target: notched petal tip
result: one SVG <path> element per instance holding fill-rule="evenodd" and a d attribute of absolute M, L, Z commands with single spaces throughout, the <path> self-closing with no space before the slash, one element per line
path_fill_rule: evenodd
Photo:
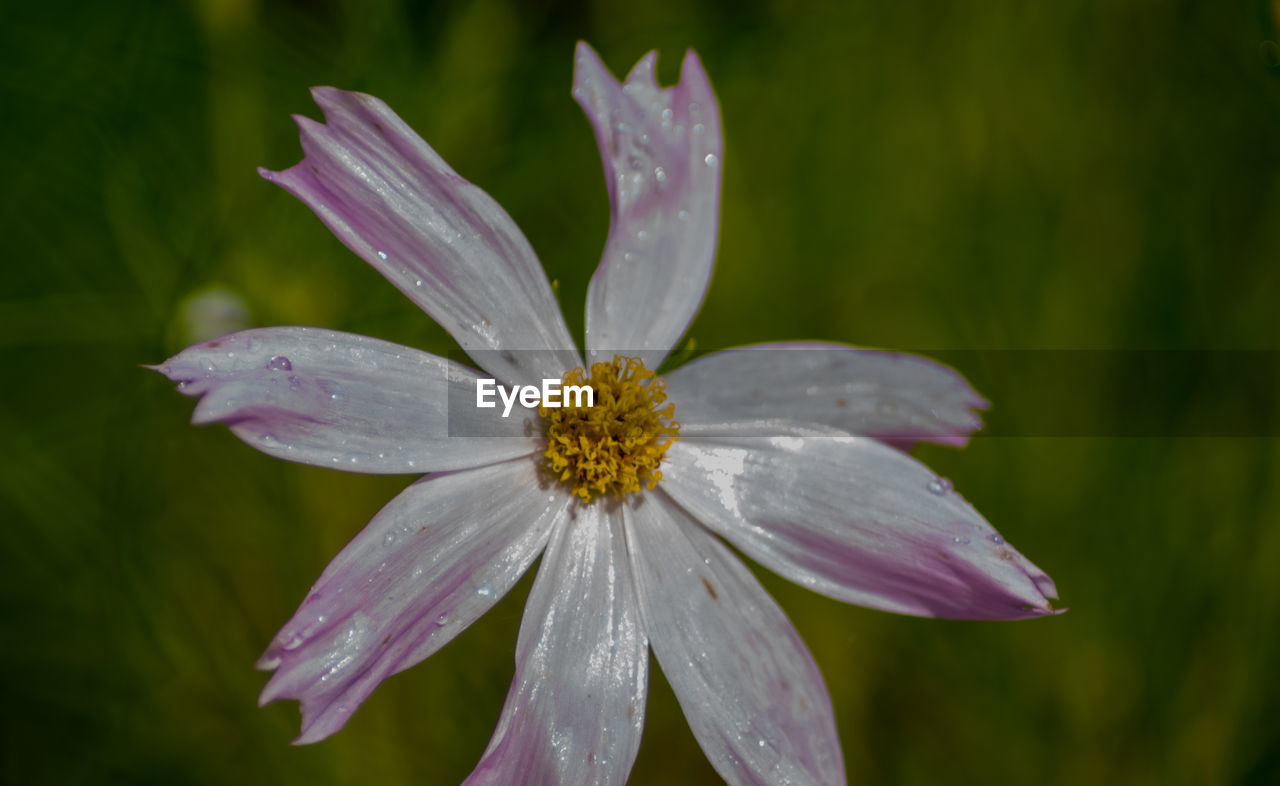
<path fill-rule="evenodd" d="M 625 85 L 640 85 L 646 88 L 655 90 L 658 88 L 656 80 L 656 63 L 658 56 L 658 50 L 651 50 L 640 58 L 628 73 L 624 81 Z"/>
<path fill-rule="evenodd" d="M 687 84 L 692 87 L 710 92 L 710 80 L 702 64 L 700 57 L 694 49 L 690 48 L 685 51 L 681 66 L 680 84 Z"/>

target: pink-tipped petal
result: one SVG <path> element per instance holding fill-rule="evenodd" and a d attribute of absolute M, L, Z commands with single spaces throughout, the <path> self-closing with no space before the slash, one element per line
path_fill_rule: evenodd
<path fill-rule="evenodd" d="M 331 562 L 291 620 L 281 630 L 258 664 L 275 672 L 261 694 L 261 703 L 289 697 L 301 701 L 302 731 L 295 743 L 313 743 L 337 731 L 382 680 L 427 658 L 482 615 L 512 587 L 543 548 L 556 522 L 566 515 L 569 495 L 548 493 L 534 460 L 519 459 L 506 463 L 425 478 L 395 497 Z"/>
<path fill-rule="evenodd" d="M 908 354 L 862 349 L 831 343 L 781 343 L 758 345 L 713 353 L 691 362 L 666 375 L 668 397 L 675 403 L 684 436 L 781 436 L 811 433 L 814 429 L 833 428 L 851 434 L 875 437 L 898 445 L 926 441 L 962 447 L 982 423 L 975 411 L 988 405 L 956 371 L 926 358 Z"/>
<path fill-rule="evenodd" d="M 312 328 L 284 327 L 244 331 L 190 347 L 154 368 L 178 384 L 180 392 L 201 398 L 192 417 L 195 423 L 222 422 L 249 445 L 273 456 L 307 464 L 368 473 L 420 473 L 484 465 L 535 452 L 539 443 L 528 434 L 528 418 L 537 416 L 524 409 L 503 420 L 494 410 L 455 406 L 450 412 L 449 401 L 474 403 L 476 373 L 465 366 L 417 350 L 362 336 Z"/>
<path fill-rule="evenodd" d="M 600 505 L 576 508 L 576 517 L 561 523 L 548 545 L 525 610 L 516 651 L 516 673 L 495 734 L 467 784 L 623 784 L 637 754 L 643 723 L 647 687 L 648 643 L 642 628 L 620 517 L 606 514 Z"/>
<path fill-rule="evenodd" d="M 378 98 L 321 86 L 312 91 L 326 118 L 324 125 L 304 117 L 297 118 L 305 158 L 284 172 L 259 171 L 265 178 L 284 187 L 308 205 L 348 247 L 372 265 L 448 331 L 482 368 L 504 381 L 534 384 L 543 378 L 557 378 L 580 361 L 545 276 L 530 245 L 506 212 L 485 192 L 460 177 L 412 129 Z"/>
<path fill-rule="evenodd" d="M 647 366 L 654 369 L 687 328 L 699 308 L 710 279 L 716 246 L 723 156 L 719 105 L 696 53 L 686 53 L 678 86 L 660 90 L 654 80 L 655 53 L 649 53 L 635 66 L 623 84 L 617 81 L 587 44 L 578 43 L 573 93 L 591 122 L 602 157 L 611 204 L 611 223 L 603 258 L 590 284 L 586 316 L 587 354 L 606 360 L 616 350 L 642 355 Z"/>
<path fill-rule="evenodd" d="M 1016 619 L 1053 613 L 1054 586 L 1047 576 L 1014 549 L 944 480 L 904 453 L 870 438 L 827 436 L 729 440 L 682 439 L 667 454 L 662 487 L 693 516 L 761 564 L 791 580 L 839 600 L 904 614 L 965 619 Z"/>
<path fill-rule="evenodd" d="M 844 784 L 843 764 L 830 699 L 816 664 L 789 620 L 742 563 L 660 492 L 630 499 L 625 509 L 627 537 L 636 577 L 645 628 L 657 658 L 699 742 L 718 774 L 731 784 Z"/>

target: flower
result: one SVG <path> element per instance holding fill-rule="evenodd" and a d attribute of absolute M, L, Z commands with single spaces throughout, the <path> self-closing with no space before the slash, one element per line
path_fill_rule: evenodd
<path fill-rule="evenodd" d="M 337 236 L 444 327 L 485 371 L 507 385 L 552 378 L 592 385 L 608 418 L 577 408 L 486 419 L 487 437 L 450 435 L 449 401 L 471 401 L 479 372 L 459 363 L 373 338 L 301 327 L 249 330 L 190 347 L 157 368 L 198 400 L 194 423 L 222 422 L 254 448 L 293 461 L 371 473 L 428 473 L 392 500 L 332 562 L 259 661 L 272 675 L 261 700 L 299 699 L 303 744 L 335 733 L 380 682 L 431 655 L 495 604 L 542 554 L 517 641 L 515 674 L 497 729 L 469 783 L 617 783 L 626 780 L 641 739 L 651 647 L 711 763 L 730 783 L 840 783 L 845 779 L 831 705 L 819 669 L 787 618 L 725 542 L 791 580 L 837 599 L 899 613 L 942 617 L 1008 619 L 1051 613 L 1052 581 L 1002 539 L 949 485 L 899 448 L 916 440 L 964 445 L 986 403 L 955 372 L 922 358 L 831 344 L 777 345 L 712 353 L 655 380 L 653 373 L 693 319 L 709 282 L 716 243 L 723 152 L 718 103 L 696 54 L 686 53 L 678 86 L 659 89 L 651 52 L 619 84 L 585 43 L 577 49 L 573 94 L 589 116 L 602 155 L 612 210 L 606 250 L 588 290 L 585 367 L 532 249 L 508 215 L 484 192 L 461 178 L 386 105 L 370 96 L 319 87 L 312 92 L 327 122 L 297 117 L 305 158 L 289 170 L 261 173 L 309 205 Z M 479 418 L 456 405 L 452 418 Z"/>

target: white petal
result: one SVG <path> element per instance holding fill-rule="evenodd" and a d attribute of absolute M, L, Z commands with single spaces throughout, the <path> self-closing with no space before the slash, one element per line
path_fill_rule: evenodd
<path fill-rule="evenodd" d="M 468 784 L 624 784 L 636 756 L 642 731 L 647 687 L 648 645 L 641 624 L 620 516 L 609 517 L 598 505 L 574 507 L 577 517 L 562 521 L 547 548 L 525 611 L 516 652 L 516 673 L 495 735 Z"/>
<path fill-rule="evenodd" d="M 459 176 L 400 118 L 377 97 L 319 86 L 312 95 L 325 114 L 325 125 L 301 116 L 297 118 L 305 159 L 283 172 L 260 171 L 263 176 L 287 189 L 310 207 L 348 247 L 379 271 L 449 332 L 483 369 L 506 381 L 533 385 L 543 378 L 557 378 L 580 362 L 547 280 L 528 241 L 504 210 L 486 193 Z"/>
<path fill-rule="evenodd" d="M 288 697 L 301 700 L 303 722 L 299 743 L 314 742 L 336 732 L 382 680 L 429 657 L 488 610 L 513 586 L 542 549 L 555 523 L 565 516 L 570 497 L 543 484 L 537 461 L 519 458 L 508 463 L 426 477 L 397 496 L 330 563 L 290 622 L 284 626 L 260 661 L 260 667 L 277 670 L 262 692 L 262 703 Z"/>
<path fill-rule="evenodd" d="M 251 446 L 271 455 L 307 464 L 368 473 L 419 473 L 477 466 L 529 454 L 538 450 L 536 414 L 522 408 L 504 419 L 500 409 L 475 408 L 476 372 L 462 365 L 418 350 L 363 336 L 311 328 L 285 327 L 244 331 L 192 346 L 155 368 L 179 384 L 182 393 L 201 397 L 192 419 L 198 423 L 222 422 Z"/>
<path fill-rule="evenodd" d="M 643 617 L 652 647 L 694 733 L 717 772 L 731 784 L 843 784 L 843 764 L 830 699 L 816 664 L 786 616 L 741 562 L 726 547 L 691 520 L 661 492 L 632 497 L 624 511 Z"/>
<path fill-rule="evenodd" d="M 1049 599 L 1056 597 L 1051 579 L 1009 545 L 950 485 L 911 457 L 871 438 L 826 436 L 728 440 L 682 439 L 667 452 L 662 488 L 696 518 L 763 565 L 796 582 L 840 600 L 904 614 L 973 619 L 1014 619 L 1052 613 Z"/>
<path fill-rule="evenodd" d="M 987 404 L 958 373 L 929 359 L 907 354 L 854 348 L 845 345 L 820 343 L 758 345 L 713 353 L 688 363 L 665 376 L 668 393 L 685 436 L 780 436 L 805 434 L 824 427 L 900 443 L 924 440 L 962 447 L 982 421 L 972 410 L 985 408 Z"/>
<path fill-rule="evenodd" d="M 723 153 L 718 103 L 696 53 L 686 52 L 679 83 L 674 88 L 658 89 L 653 71 L 657 53 L 649 53 L 633 69 L 623 85 L 618 83 L 587 44 L 578 44 L 573 93 L 591 121 L 602 157 L 611 204 L 611 225 L 603 258 L 590 284 L 586 316 L 587 352 L 597 360 L 609 360 L 614 350 L 642 357 L 649 368 L 656 368 L 696 315 L 710 279 L 716 246 Z"/>

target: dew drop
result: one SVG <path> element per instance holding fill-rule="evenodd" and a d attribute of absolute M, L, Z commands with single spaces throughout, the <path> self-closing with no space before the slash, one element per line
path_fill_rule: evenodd
<path fill-rule="evenodd" d="M 202 361 L 202 365 L 203 369 L 207 372 L 212 372 L 216 370 L 217 366 L 210 360 L 206 359 Z"/>
<path fill-rule="evenodd" d="M 383 545 L 388 546 L 392 545 L 396 539 L 396 533 L 393 531 L 386 534 L 383 539 Z"/>
<path fill-rule="evenodd" d="M 673 109 L 667 108 L 662 110 L 661 116 L 663 121 L 668 123 L 672 120 L 673 116 Z"/>
<path fill-rule="evenodd" d="M 704 133 L 705 129 L 705 125 L 701 123 L 698 123 L 694 125 L 692 130 L 693 134 L 698 135 Z"/>
<path fill-rule="evenodd" d="M 449 618 L 447 614 L 442 613 L 436 618 L 435 623 L 438 627 L 442 627 L 446 626 L 450 622 Z"/>
<path fill-rule="evenodd" d="M 493 592 L 492 588 L 487 585 L 482 585 L 476 589 L 476 594 L 482 597 L 488 598 L 492 596 Z"/>
<path fill-rule="evenodd" d="M 997 533 L 992 533 L 988 539 L 993 543 L 999 545 L 1005 542 L 1002 536 Z"/>
<path fill-rule="evenodd" d="M 422 287 L 423 285 L 423 281 L 419 278 L 415 280 L 415 287 Z"/>
<path fill-rule="evenodd" d="M 654 173 L 656 178 L 659 183 L 665 182 L 667 178 L 667 175 L 663 167 L 655 167 Z"/>
<path fill-rule="evenodd" d="M 286 356 L 278 355 L 271 358 L 266 367 L 272 370 L 280 370 L 287 371 L 292 370 L 292 365 L 290 361 Z"/>
<path fill-rule="evenodd" d="M 953 540 L 956 544 L 963 545 L 970 545 L 970 539 L 966 537 L 958 536 L 953 538 Z"/>
<path fill-rule="evenodd" d="M 385 261 L 388 259 L 388 255 L 386 251 L 380 250 L 377 252 L 377 256 L 382 260 Z"/>
<path fill-rule="evenodd" d="M 686 210 L 680 210 L 677 215 L 678 220 L 684 221 L 688 220 L 689 216 L 689 212 Z"/>
<path fill-rule="evenodd" d="M 299 632 L 294 632 L 282 645 L 283 649 L 291 651 L 297 649 L 304 642 L 304 638 Z"/>
<path fill-rule="evenodd" d="M 705 156 L 704 160 L 705 164 L 709 167 L 713 167 L 717 166 L 718 162 L 718 157 L 714 153 L 710 153 Z"/>
<path fill-rule="evenodd" d="M 947 478 L 939 477 L 930 481 L 927 485 L 929 492 L 938 496 L 942 496 L 948 493 L 953 488 L 951 483 Z"/>
<path fill-rule="evenodd" d="M 637 156 L 631 156 L 628 161 L 629 166 L 636 171 L 642 167 L 642 163 L 641 159 Z"/>

